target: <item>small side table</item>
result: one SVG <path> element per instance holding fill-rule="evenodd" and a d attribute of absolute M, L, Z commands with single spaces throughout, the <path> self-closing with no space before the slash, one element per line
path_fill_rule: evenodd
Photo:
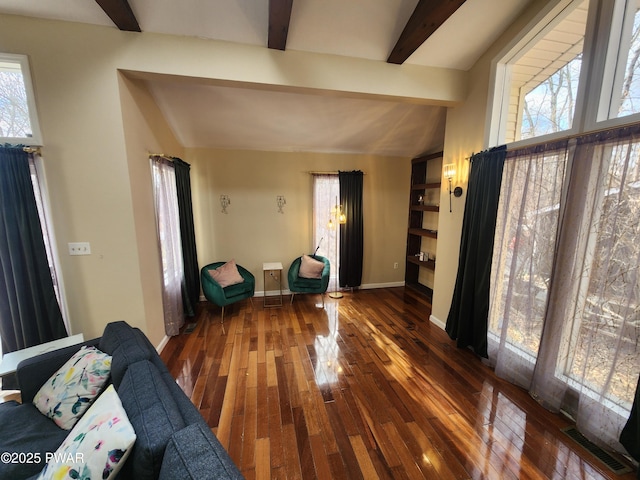
<path fill-rule="evenodd" d="M 263 270 L 264 290 L 263 303 L 264 307 L 278 307 L 283 305 L 282 297 L 282 273 L 283 267 L 281 262 L 272 262 L 270 263 L 263 263 Z M 272 291 L 276 291 L 279 293 L 275 295 L 268 295 L 267 292 L 269 291 L 268 286 L 273 287 Z"/>

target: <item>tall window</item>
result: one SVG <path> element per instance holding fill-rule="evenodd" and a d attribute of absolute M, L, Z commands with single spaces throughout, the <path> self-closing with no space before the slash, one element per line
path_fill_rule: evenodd
<path fill-rule="evenodd" d="M 313 221 L 314 249 L 319 246 L 317 254 L 325 257 L 329 260 L 331 267 L 331 281 L 334 282 L 338 275 L 339 243 L 339 230 L 335 225 L 335 219 L 330 223 L 333 213 L 332 212 L 339 200 L 340 191 L 339 186 L 339 179 L 337 174 L 331 174 L 327 175 L 314 175 L 313 201 L 314 217 Z"/>
<path fill-rule="evenodd" d="M 180 328 L 184 323 L 182 288 L 184 278 L 179 215 L 176 183 L 174 166 L 170 160 L 157 156 L 151 157 L 153 187 L 159 243 L 163 273 L 163 304 L 165 327 L 166 334 L 170 336 L 177 335 Z"/>
<path fill-rule="evenodd" d="M 5 143 L 37 145 L 41 144 L 40 134 L 38 125 L 34 98 L 27 57 L 23 55 L 0 54 L 0 144 Z"/>
<path fill-rule="evenodd" d="M 492 268 L 491 302 L 488 337 L 490 358 L 496 363 L 496 373 L 531 390 L 532 395 L 552 410 L 563 410 L 575 417 L 578 428 L 592 440 L 620 450 L 617 438 L 631 408 L 639 375 L 640 351 L 638 316 L 640 309 L 640 21 L 640 0 L 557 0 L 548 4 L 538 25 L 530 25 L 495 63 L 496 85 L 494 101 L 489 146 L 519 141 L 517 145 L 509 145 L 503 178 Z M 544 75 L 533 66 L 542 56 L 560 53 L 559 43 L 567 44 L 561 56 L 554 59 Z"/>

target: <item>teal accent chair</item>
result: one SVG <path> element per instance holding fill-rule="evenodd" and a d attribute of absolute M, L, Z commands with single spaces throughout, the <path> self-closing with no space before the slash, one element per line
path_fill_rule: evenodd
<path fill-rule="evenodd" d="M 245 281 L 238 284 L 228 286 L 224 288 L 212 278 L 208 271 L 219 267 L 227 262 L 214 262 L 201 268 L 201 282 L 204 295 L 208 301 L 222 308 L 221 323 L 224 323 L 224 311 L 226 306 L 247 298 L 251 300 L 253 306 L 252 298 L 255 291 L 255 279 L 254 275 L 242 266 L 237 265 L 238 271 Z"/>
<path fill-rule="evenodd" d="M 330 276 L 330 264 L 327 258 L 317 255 L 310 255 L 314 259 L 322 261 L 325 264 L 320 278 L 316 279 L 304 278 L 299 276 L 299 272 L 301 261 L 301 257 L 296 258 L 292 263 L 288 271 L 288 286 L 291 293 L 291 302 L 292 304 L 296 293 L 316 293 L 321 295 L 323 307 L 324 305 L 324 294 L 327 290 Z"/>

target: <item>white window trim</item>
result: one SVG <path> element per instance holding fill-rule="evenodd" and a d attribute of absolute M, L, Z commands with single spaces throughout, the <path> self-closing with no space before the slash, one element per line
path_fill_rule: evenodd
<path fill-rule="evenodd" d="M 0 137 L 0 143 L 23 144 L 34 146 L 42 146 L 42 138 L 38 120 L 35 98 L 28 58 L 27 55 L 0 53 L 0 61 L 12 62 L 20 64 L 23 77 L 27 100 L 27 104 L 32 132 L 32 137 Z"/>

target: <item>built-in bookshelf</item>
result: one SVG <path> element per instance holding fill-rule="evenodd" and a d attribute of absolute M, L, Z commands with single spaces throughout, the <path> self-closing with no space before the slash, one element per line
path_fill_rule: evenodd
<path fill-rule="evenodd" d="M 435 255 L 438 235 L 437 228 L 438 222 L 442 165 L 442 152 L 431 154 L 412 159 L 410 194 L 406 257 L 405 285 L 422 293 L 431 300 L 433 296 L 433 282 L 436 260 Z"/>

